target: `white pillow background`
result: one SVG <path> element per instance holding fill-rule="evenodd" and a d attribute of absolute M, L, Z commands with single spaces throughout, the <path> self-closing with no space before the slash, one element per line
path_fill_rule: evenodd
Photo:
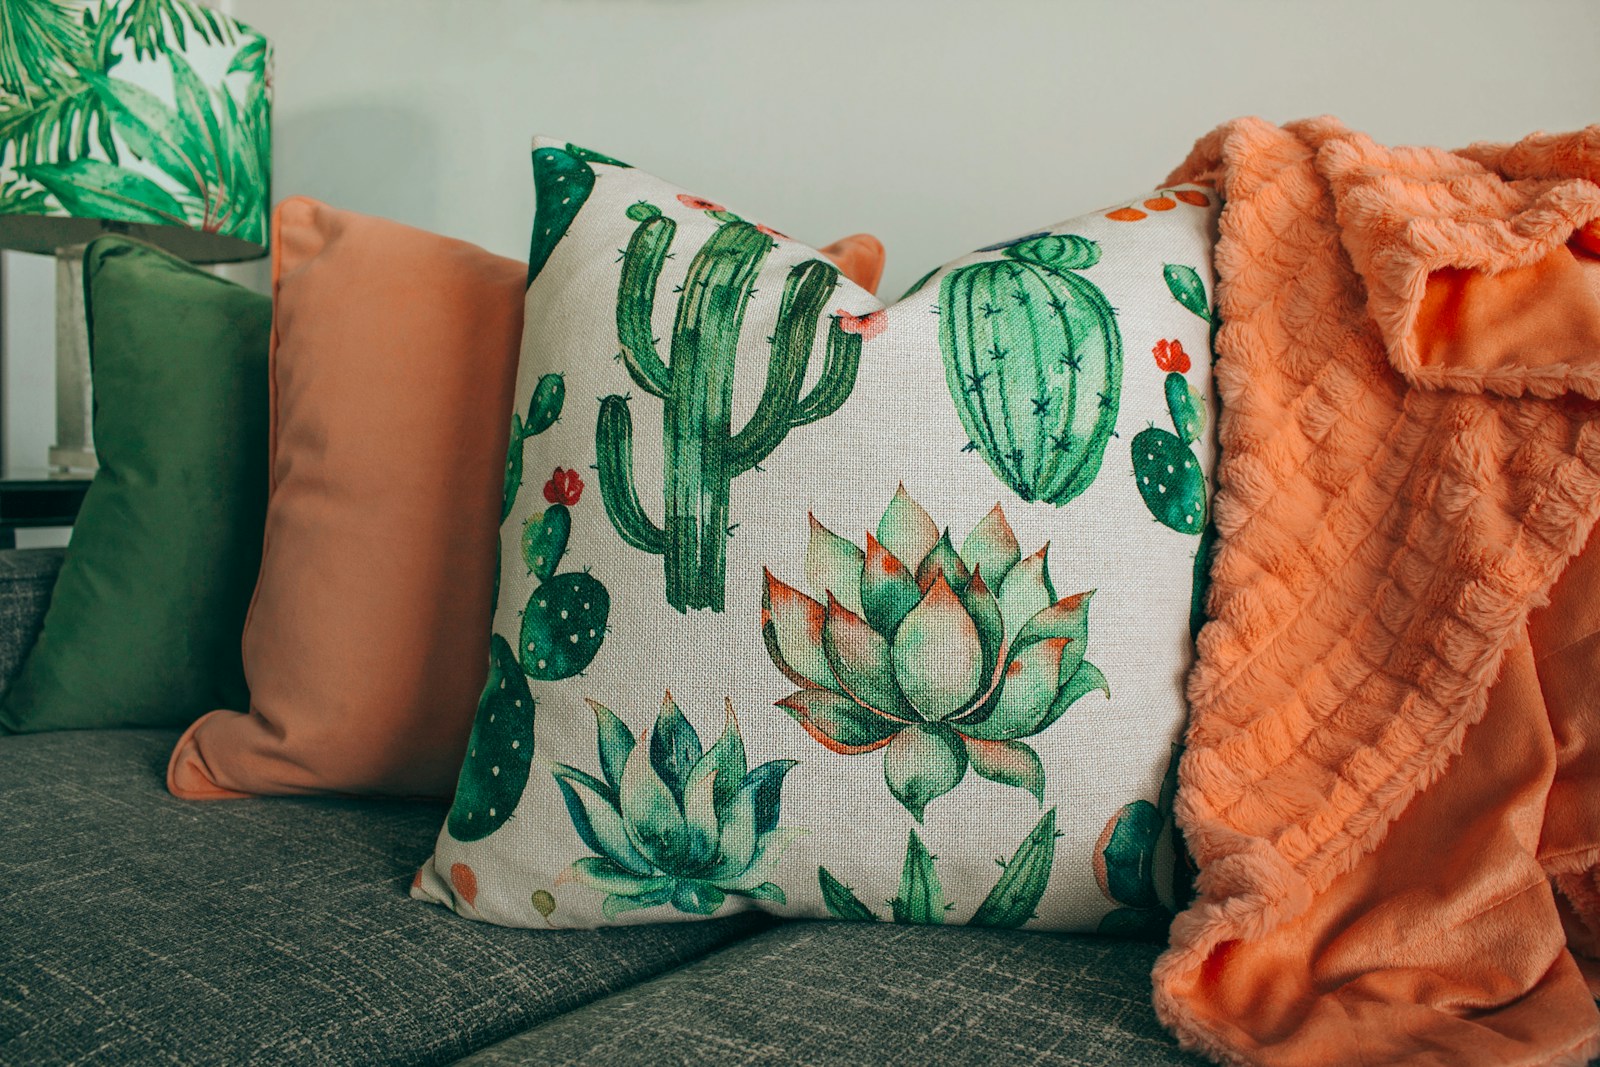
<path fill-rule="evenodd" d="M 606 511 L 595 436 L 603 398 L 623 395 L 633 424 L 631 475 L 649 520 L 663 524 L 664 401 L 640 387 L 619 355 L 618 293 L 629 242 L 654 209 L 677 224 L 650 318 L 658 353 L 669 361 L 679 300 L 696 251 L 736 216 L 639 171 L 576 150 L 594 183 L 528 289 L 513 451 L 521 450 L 520 479 L 502 529 L 502 568 L 494 630 L 512 651 L 523 645 L 523 616 L 547 582 L 587 573 L 575 596 L 601 586 L 610 602 L 599 646 L 579 674 L 553 679 L 495 672 L 477 723 L 452 823 L 494 812 L 492 833 L 442 831 L 412 895 L 501 925 L 572 927 L 688 919 L 758 907 L 786 916 L 989 922 L 1061 930 L 1161 929 L 1175 903 L 1168 775 L 1186 716 L 1182 685 L 1193 655 L 1189 620 L 1199 534 L 1158 523 L 1138 486 L 1133 442 L 1143 430 L 1163 429 L 1210 481 L 1215 459 L 1209 341 L 1217 195 L 1191 186 L 1160 190 L 1120 207 L 1052 225 L 1031 244 L 976 252 L 943 267 L 890 307 L 841 277 L 816 326 L 802 393 L 817 385 L 834 319 L 861 342 L 855 382 L 837 411 L 790 427 L 768 457 L 731 480 L 723 610 L 674 607 L 667 598 L 663 558 L 627 543 Z M 953 788 L 926 801 L 921 820 L 886 782 L 884 750 L 845 755 L 821 745 L 780 703 L 802 688 L 777 665 L 763 637 L 764 575 L 824 602 L 807 573 L 813 521 L 863 550 L 889 507 L 920 506 L 956 548 L 999 507 L 1025 562 L 1044 546 L 1057 599 L 1091 591 L 1082 654 L 1108 685 L 1076 697 L 1047 728 L 1019 739 L 1039 756 L 1044 796 L 967 771 Z M 953 399 L 940 336 L 945 276 L 977 263 L 1016 262 L 1021 247 L 1097 262 L 1061 270 L 1086 283 L 1113 308 L 1122 364 L 1110 436 L 1092 483 L 1064 503 L 1024 500 L 973 442 Z M 718 889 L 658 886 L 607 905 L 603 857 L 579 832 L 562 787 L 598 806 L 581 775 L 606 786 L 592 702 L 607 708 L 646 749 L 668 692 L 708 752 L 726 732 L 731 705 L 749 771 L 774 760 L 797 761 L 781 778 L 776 825 L 752 829 L 728 782 L 706 781 L 727 747 L 708 757 L 677 808 L 714 832 L 694 844 Z M 819 254 L 779 235 L 755 278 L 734 360 L 732 431 L 746 427 L 767 385 L 780 306 L 789 272 Z M 523 555 L 524 530 L 552 513 L 550 482 L 571 530 L 552 577 L 541 581 Z M 485 801 L 518 767 L 473 766 L 479 754 L 524 761 L 525 787 Z M 1105 852 L 1146 838 L 1139 873 L 1106 861 Z M 1025 840 L 1031 867 L 982 908 Z M 619 793 L 650 793 L 648 759 L 618 777 Z M 1062 368 L 1045 379 L 1057 405 L 1074 374 Z M 560 375 L 560 417 L 545 427 L 553 379 Z M 560 213 L 542 189 L 535 229 Z M 1187 397 L 1205 426 L 1177 427 Z M 733 871 L 748 857 L 760 883 L 744 885 Z M 633 826 L 634 865 L 651 853 Z M 566 142 L 539 138 L 534 148 L 565 154 Z M 975 321 L 1013 314 L 976 305 Z M 1169 405 L 1169 377 L 1190 389 Z M 960 655 L 940 665 L 959 678 Z"/>

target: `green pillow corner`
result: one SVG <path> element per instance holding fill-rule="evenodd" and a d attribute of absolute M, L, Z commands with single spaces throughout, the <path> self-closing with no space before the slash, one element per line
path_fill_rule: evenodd
<path fill-rule="evenodd" d="M 147 245 L 121 236 L 103 236 L 85 250 L 84 279 L 94 393 L 93 434 L 100 465 L 84 501 L 38 640 L 0 704 L 0 730 L 17 733 L 65 729 L 182 727 L 216 707 L 249 707 L 240 649 L 242 631 L 260 564 L 268 489 L 270 299 Z"/>

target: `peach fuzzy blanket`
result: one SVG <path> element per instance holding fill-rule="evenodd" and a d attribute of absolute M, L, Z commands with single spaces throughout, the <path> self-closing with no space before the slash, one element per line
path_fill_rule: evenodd
<path fill-rule="evenodd" d="M 1229 1064 L 1292 1066 L 1426 1064 L 1460 1067 L 1581 1063 L 1600 1050 L 1600 1017 L 1585 977 L 1600 970 L 1600 536 L 1584 551 L 1600 507 L 1600 127 L 1459 151 L 1385 148 L 1327 118 L 1278 127 L 1247 118 L 1208 134 L 1168 182 L 1215 181 L 1225 201 L 1217 250 L 1222 455 L 1215 509 L 1219 535 L 1207 623 L 1190 685 L 1193 718 L 1180 774 L 1179 819 L 1200 869 L 1199 898 L 1172 926 L 1172 944 L 1155 969 L 1157 1010 L 1185 1043 Z"/>

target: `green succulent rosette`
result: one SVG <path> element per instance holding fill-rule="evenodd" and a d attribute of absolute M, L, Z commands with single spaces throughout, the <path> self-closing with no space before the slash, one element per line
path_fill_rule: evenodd
<path fill-rule="evenodd" d="M 577 834 L 596 855 L 577 859 L 558 879 L 558 884 L 572 882 L 606 894 L 601 910 L 608 920 L 629 911 L 668 905 L 690 915 L 712 916 L 732 895 L 785 905 L 784 890 L 769 880 L 790 844 L 805 831 L 777 826 L 783 782 L 796 761 L 775 759 L 750 770 L 731 700 L 724 732 L 708 751 L 703 749 L 699 735 L 668 692 L 652 731 L 637 741 L 615 714 L 594 700 L 601 778 L 560 763 L 553 770 Z"/>
<path fill-rule="evenodd" d="M 863 548 L 831 532 L 813 517 L 804 570 L 812 597 L 766 573 L 761 627 L 771 659 L 800 689 L 778 703 L 817 741 L 836 753 L 855 755 L 884 750 L 884 776 L 893 795 L 920 821 L 929 802 L 955 789 L 970 768 L 989 780 L 1027 790 L 1043 803 L 1045 772 L 1035 749 L 1019 739 L 1041 733 L 1089 691 L 1110 691 L 1102 672 L 1085 659 L 1091 591 L 1058 599 L 1049 574 L 1047 544 L 1024 560 L 1014 533 L 998 504 L 970 531 L 959 551 L 901 485 Z"/>

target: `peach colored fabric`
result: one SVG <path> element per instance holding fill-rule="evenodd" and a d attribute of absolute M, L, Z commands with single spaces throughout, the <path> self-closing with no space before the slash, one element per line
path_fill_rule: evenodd
<path fill-rule="evenodd" d="M 219 709 L 199 719 L 181 737 L 168 764 L 168 789 L 186 800 L 322 792 L 450 796 L 486 672 L 504 459 L 521 332 L 526 265 L 464 243 L 298 197 L 280 203 L 274 217 L 271 481 L 262 568 L 242 643 L 252 703 L 248 713 Z M 861 234 L 829 247 L 848 275 L 875 281 L 883 266 L 883 246 Z"/>
<path fill-rule="evenodd" d="M 1155 974 L 1157 1012 L 1185 1043 L 1229 1064 L 1324 1065 L 1581 1063 L 1600 1049 L 1600 1020 L 1584 976 L 1600 925 L 1600 635 L 1600 543 L 1556 582 L 1587 540 L 1600 511 L 1600 300 L 1575 236 L 1600 217 L 1600 129 L 1461 151 L 1385 148 L 1327 118 L 1277 127 L 1247 118 L 1206 136 L 1170 181 L 1215 180 L 1226 201 L 1218 244 L 1220 459 L 1209 617 L 1190 684 L 1192 720 L 1180 775 L 1178 818 L 1201 870 L 1197 902 L 1177 919 Z"/>

